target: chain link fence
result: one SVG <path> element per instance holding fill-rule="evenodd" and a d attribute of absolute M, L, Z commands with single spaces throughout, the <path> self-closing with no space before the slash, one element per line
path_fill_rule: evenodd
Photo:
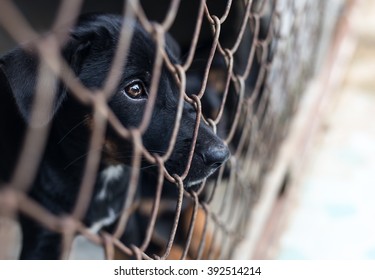
<path fill-rule="evenodd" d="M 251 229 L 248 225 L 264 181 L 272 168 L 294 113 L 309 81 L 313 78 L 329 46 L 329 42 L 337 20 L 337 16 L 332 19 L 327 9 L 330 1 L 287 0 L 189 1 L 178 0 L 162 1 L 156 5 L 154 1 L 108 1 L 107 6 L 97 1 L 44 1 L 50 10 L 31 9 L 29 1 L 7 1 L 0 1 L 0 35 L 7 39 L 1 47 L 4 52 L 17 42 L 40 59 L 30 123 L 25 130 L 20 148 L 15 151 L 2 144 L 2 153 L 7 150 L 13 153 L 9 163 L 2 154 L 0 201 L 0 258 L 17 258 L 22 234 L 17 222 L 18 217 L 27 217 L 49 231 L 59 233 L 60 258 L 68 258 L 74 238 L 79 235 L 104 248 L 106 259 L 231 259 L 239 244 Z M 86 141 L 90 151 L 81 158 L 85 163 L 80 184 L 74 187 L 79 190 L 70 212 L 53 212 L 29 189 L 40 172 L 48 144 L 55 96 L 51 94 L 59 83 L 68 89 L 72 96 L 93 110 L 90 120 L 91 137 Z M 123 14 L 125 19 L 121 29 L 109 74 L 101 88 L 93 90 L 84 86 L 60 54 L 69 39 L 69 33 L 80 15 L 88 11 L 102 11 Z M 134 31 L 130 21 L 138 21 L 156 45 L 148 104 L 140 125 L 134 128 L 124 127 L 109 104 L 125 63 Z M 97 176 L 101 169 L 102 152 L 106 144 L 106 133 L 110 127 L 119 138 L 131 143 L 132 151 L 131 160 L 121 165 L 128 173 L 121 182 L 127 185 L 126 193 L 121 194 L 122 210 L 115 222 L 96 233 L 89 229 L 85 219 L 92 204 Z M 175 79 L 181 95 L 167 152 L 161 153 L 146 149 L 143 137 L 150 124 L 157 97 L 157 89 L 163 66 Z M 192 188 L 183 182 L 191 168 L 200 123 L 205 123 L 224 141 L 231 151 L 231 158 L 211 176 Z M 185 170 L 180 174 L 171 174 L 166 165 L 174 148 L 179 128 L 184 122 L 182 113 L 183 101 L 190 104 L 196 109 L 196 124 L 191 136 L 191 145 Z M 171 60 L 166 51 L 167 32 L 176 38 L 182 56 L 179 62 Z M 7 121 L 6 110 L 2 107 L 1 142 L 12 127 Z M 49 20 L 46 36 L 39 31 L 46 26 L 35 24 L 43 13 Z"/>

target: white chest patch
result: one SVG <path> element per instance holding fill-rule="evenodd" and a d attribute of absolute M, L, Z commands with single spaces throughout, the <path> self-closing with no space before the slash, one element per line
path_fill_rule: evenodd
<path fill-rule="evenodd" d="M 108 209 L 108 216 L 96 222 L 91 226 L 89 230 L 93 233 L 98 233 L 100 229 L 104 228 L 103 227 L 111 224 L 116 220 L 117 216 L 114 210 L 112 209 Z"/>
<path fill-rule="evenodd" d="M 96 194 L 95 200 L 94 207 L 100 207 L 102 212 L 96 212 L 97 219 L 90 228 L 90 232 L 97 233 L 102 228 L 111 224 L 115 221 L 118 216 L 118 211 L 119 211 L 113 203 L 113 194 L 110 190 L 110 185 L 114 183 L 118 180 L 123 176 L 125 168 L 123 165 L 115 165 L 109 167 L 102 171 L 99 178 L 101 185 L 101 190 Z"/>
<path fill-rule="evenodd" d="M 124 171 L 124 167 L 121 165 L 113 165 L 115 166 L 110 166 L 103 171 L 102 170 L 101 177 L 102 181 L 103 179 L 103 187 L 96 197 L 97 200 L 103 200 L 106 198 L 108 187 L 108 185 L 111 181 L 116 180 L 120 178 Z"/>

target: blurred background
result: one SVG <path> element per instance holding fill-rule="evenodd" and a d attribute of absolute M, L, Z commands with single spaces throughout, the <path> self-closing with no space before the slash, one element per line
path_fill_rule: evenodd
<path fill-rule="evenodd" d="M 337 61 L 341 72 L 338 85 L 328 106 L 326 116 L 314 142 L 309 151 L 309 156 L 296 186 L 291 192 L 291 199 L 288 203 L 288 212 L 278 244 L 273 248 L 275 258 L 280 259 L 375 259 L 375 120 L 375 0 L 364 0 L 356 2 L 348 21 L 348 32 L 342 46 L 344 50 L 343 61 Z"/>

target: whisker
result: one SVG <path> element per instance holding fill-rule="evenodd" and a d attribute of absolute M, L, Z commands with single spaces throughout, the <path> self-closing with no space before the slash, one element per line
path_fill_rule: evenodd
<path fill-rule="evenodd" d="M 84 120 L 81 121 L 72 128 L 59 140 L 57 144 L 59 144 L 64 141 L 64 140 L 71 132 L 77 128 L 84 122 L 86 121 Z"/>
<path fill-rule="evenodd" d="M 154 167 L 159 166 L 155 164 L 153 164 L 148 166 L 142 167 L 139 169 L 143 170 Z"/>
<path fill-rule="evenodd" d="M 94 151 L 95 150 L 91 150 L 79 156 L 73 160 L 63 168 L 65 170 L 69 168 L 72 165 L 89 154 L 89 153 Z M 129 151 L 128 153 L 124 152 L 125 153 L 117 153 L 116 156 L 117 159 L 132 159 L 134 156 Z M 148 150 L 149 152 L 158 153 L 165 153 L 165 151 L 152 150 Z M 143 167 L 140 169 L 144 169 L 156 166 L 158 166 L 154 164 L 149 166 Z M 102 149 L 101 149 L 99 150 L 104 150 Z M 60 142 L 62 141 L 61 139 Z M 146 160 L 145 162 L 147 162 Z"/>
<path fill-rule="evenodd" d="M 150 153 L 156 153 L 160 155 L 162 155 L 166 153 L 165 149 L 164 151 L 162 150 L 153 150 L 145 149 Z M 117 152 L 117 155 L 127 155 L 131 153 L 132 152 Z"/>
<path fill-rule="evenodd" d="M 83 158 L 93 151 L 101 150 L 103 149 L 92 149 L 90 150 L 86 153 L 85 153 L 80 156 L 79 156 L 73 160 L 63 168 L 65 170 L 75 163 L 79 160 Z"/>
<path fill-rule="evenodd" d="M 166 152 L 166 150 L 157 150 L 147 149 L 148 152 L 152 153 L 165 154 Z"/>

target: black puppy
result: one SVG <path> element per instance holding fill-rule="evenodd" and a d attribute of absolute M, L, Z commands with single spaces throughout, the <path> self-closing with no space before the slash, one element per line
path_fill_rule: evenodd
<path fill-rule="evenodd" d="M 70 213 L 75 205 L 83 172 L 91 131 L 92 109 L 83 105 L 69 93 L 61 82 L 56 91 L 56 99 L 49 137 L 37 175 L 29 192 L 30 196 L 54 214 L 59 215 Z M 37 76 L 39 57 L 18 47 L 0 59 L 0 129 L 1 133 L 0 146 L 0 183 L 10 181 L 22 143 L 25 129 L 28 125 Z M 70 35 L 70 39 L 63 49 L 62 54 L 82 83 L 89 89 L 97 89 L 103 86 L 113 58 L 123 19 L 119 16 L 95 14 L 82 17 Z M 127 189 L 129 178 L 132 143 L 118 136 L 109 125 L 107 132 L 93 194 L 84 222 L 95 231 L 114 222 L 122 208 Z M 138 127 L 142 119 L 147 101 L 155 55 L 155 44 L 148 34 L 136 22 L 127 60 L 119 85 L 109 102 L 109 106 L 126 128 Z M 163 66 L 157 96 L 150 124 L 142 137 L 144 147 L 151 152 L 163 155 L 168 147 L 176 116 L 179 90 L 171 73 Z M 229 149 L 212 131 L 208 126 L 201 122 L 192 164 L 184 183 L 186 188 L 199 183 L 211 174 L 229 158 Z M 55 259 L 59 257 L 61 238 L 58 233 L 50 232 L 27 217 L 21 216 L 23 235 L 22 259 Z M 166 164 L 167 170 L 172 174 L 182 174 L 185 168 L 191 144 L 196 115 L 194 107 L 186 102 L 183 106 L 182 120 L 173 152 Z M 179 62 L 172 50 L 174 42 L 167 36 L 166 52 L 174 64 Z"/>

